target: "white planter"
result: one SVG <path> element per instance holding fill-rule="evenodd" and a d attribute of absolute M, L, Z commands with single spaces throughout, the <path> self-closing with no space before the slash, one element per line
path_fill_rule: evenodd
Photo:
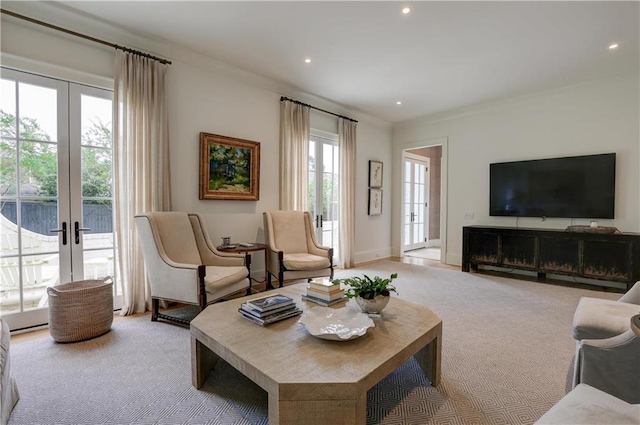
<path fill-rule="evenodd" d="M 361 309 L 365 313 L 380 313 L 389 302 L 390 296 L 378 295 L 374 299 L 370 300 L 359 297 L 355 298 L 356 302 Z"/>

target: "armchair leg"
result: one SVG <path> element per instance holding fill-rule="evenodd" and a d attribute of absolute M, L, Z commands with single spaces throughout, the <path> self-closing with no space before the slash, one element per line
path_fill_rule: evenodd
<path fill-rule="evenodd" d="M 152 298 L 152 308 L 151 321 L 155 321 L 154 322 L 158 320 L 159 306 L 159 299 L 155 298 Z"/>
<path fill-rule="evenodd" d="M 283 286 L 284 279 L 283 278 L 283 271 L 280 271 L 279 274 L 279 287 L 282 288 Z"/>
<path fill-rule="evenodd" d="M 267 290 L 271 289 L 275 289 L 274 288 L 272 285 L 272 276 L 270 272 L 268 270 L 266 273 L 267 282 L 266 280 L 266 288 Z"/>

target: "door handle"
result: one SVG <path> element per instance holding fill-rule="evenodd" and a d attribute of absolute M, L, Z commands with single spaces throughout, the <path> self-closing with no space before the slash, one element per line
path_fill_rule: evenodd
<path fill-rule="evenodd" d="M 83 231 L 89 231 L 92 229 L 88 228 L 81 228 L 79 227 L 79 223 L 77 220 L 74 224 L 75 242 L 75 244 L 79 244 L 80 242 L 80 232 Z"/>
<path fill-rule="evenodd" d="M 323 215 L 320 215 L 320 228 L 324 227 L 323 226 Z"/>
<path fill-rule="evenodd" d="M 315 222 L 316 222 L 315 224 L 317 229 L 319 226 L 319 215 L 316 215 Z"/>
<path fill-rule="evenodd" d="M 50 232 L 62 233 L 62 241 L 63 245 L 66 245 L 67 243 L 67 223 L 63 221 L 60 229 L 51 229 Z"/>

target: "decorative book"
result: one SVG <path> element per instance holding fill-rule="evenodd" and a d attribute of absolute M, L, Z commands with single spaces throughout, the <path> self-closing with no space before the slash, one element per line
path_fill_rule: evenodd
<path fill-rule="evenodd" d="M 247 313 L 241 309 L 239 310 L 243 318 L 244 318 L 262 326 L 300 315 L 303 311 L 295 307 L 294 308 L 288 309 L 279 313 L 274 314 L 261 318 L 255 316 Z"/>
<path fill-rule="evenodd" d="M 330 301 L 328 301 L 308 295 L 303 295 L 300 297 L 304 300 L 318 304 L 324 306 L 330 306 L 344 301 L 348 299 L 345 297 L 338 298 Z"/>
<path fill-rule="evenodd" d="M 320 280 L 313 280 L 310 282 L 308 287 L 313 289 L 319 291 L 327 293 L 334 293 L 342 290 L 339 285 L 334 285 L 330 280 L 326 279 Z"/>
<path fill-rule="evenodd" d="M 309 287 L 307 289 L 306 295 L 321 299 L 328 301 L 333 301 L 331 300 L 339 299 L 344 297 L 344 290 L 338 288 L 338 291 L 328 292 L 319 291 L 313 288 Z"/>
<path fill-rule="evenodd" d="M 280 294 L 275 294 L 249 300 L 246 303 L 246 305 L 255 310 L 262 312 L 275 309 L 286 305 L 293 304 L 293 299 L 287 296 Z"/>
<path fill-rule="evenodd" d="M 245 303 L 240 306 L 239 312 L 249 314 L 259 318 L 263 318 L 272 315 L 290 310 L 296 308 L 295 304 L 286 304 L 276 308 L 263 311 L 258 310 L 251 307 L 246 303 Z"/>

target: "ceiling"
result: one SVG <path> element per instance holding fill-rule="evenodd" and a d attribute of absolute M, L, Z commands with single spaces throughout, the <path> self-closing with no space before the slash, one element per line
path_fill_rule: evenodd
<path fill-rule="evenodd" d="M 465 2 L 337 1 L 233 2 L 139 1 L 117 2 L 93 1 L 61 1 L 59 5 L 134 32 L 180 45 L 215 59 L 393 123 L 451 110 L 639 71 L 639 2 L 491 2 L 477 1 Z M 405 16 L 400 10 L 408 5 L 412 11 Z M 608 48 L 612 42 L 620 45 L 615 51 Z"/>

